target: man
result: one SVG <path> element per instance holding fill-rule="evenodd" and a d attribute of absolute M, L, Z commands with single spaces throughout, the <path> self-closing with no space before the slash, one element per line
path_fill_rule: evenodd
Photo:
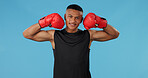
<path fill-rule="evenodd" d="M 92 41 L 106 41 L 114 39 L 118 37 L 119 36 L 119 32 L 113 27 L 111 25 L 107 24 L 107 20 L 98 16 L 93 13 L 88 13 L 83 22 L 83 12 L 82 8 L 78 5 L 74 4 L 67 6 L 66 12 L 64 16 L 64 18 L 66 22 L 66 28 L 63 29 L 64 24 L 64 21 L 61 16 L 57 13 L 53 13 L 40 19 L 38 23 L 31 26 L 24 31 L 23 34 L 25 38 L 40 42 L 43 41 L 50 41 L 52 45 L 52 48 L 54 52 L 54 78 L 91 78 L 91 75 L 89 69 L 89 54 L 90 48 Z M 53 27 L 58 29 L 62 29 L 63 30 L 50 30 L 46 31 L 40 29 L 48 26 Z M 82 21 L 86 30 L 83 31 L 77 28 Z M 94 28 L 95 27 L 104 29 L 101 31 L 93 30 L 89 30 L 90 28 Z"/>

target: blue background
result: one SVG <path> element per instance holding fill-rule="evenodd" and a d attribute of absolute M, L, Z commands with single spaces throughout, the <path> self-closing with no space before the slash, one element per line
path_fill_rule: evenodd
<path fill-rule="evenodd" d="M 72 0 L 15 0 L 0 0 L 0 26 L 1 24 L 0 31 L 0 78 L 53 78 L 53 74 L 54 58 L 51 43 L 47 41 L 43 42 L 37 42 L 24 38 L 22 33 L 25 29 L 38 22 L 38 20 L 42 17 L 55 12 L 60 14 L 63 18 L 66 8 L 69 4 L 75 3 L 79 5 L 83 8 L 84 12 L 84 16 L 90 12 L 94 12 L 96 15 L 104 17 L 108 20 L 108 24 L 112 25 L 114 27 L 120 32 L 120 36 L 116 39 L 104 42 L 100 42 L 94 41 L 91 46 L 90 55 L 90 71 L 93 78 L 148 78 L 148 38 L 147 32 L 148 26 L 147 27 L 148 9 L 147 0 Z M 80 29 L 84 30 L 82 23 L 79 27 Z M 54 29 L 47 27 L 42 30 L 47 30 Z M 98 27 L 94 30 L 100 30 Z"/>

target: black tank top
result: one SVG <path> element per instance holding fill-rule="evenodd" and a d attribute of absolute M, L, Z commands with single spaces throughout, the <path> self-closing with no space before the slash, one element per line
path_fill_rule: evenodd
<path fill-rule="evenodd" d="M 54 71 L 53 78 L 91 78 L 91 75 L 89 69 L 89 56 L 90 48 L 89 50 L 90 35 L 88 31 L 89 30 L 85 30 L 83 31 L 79 29 L 78 30 L 78 31 L 74 33 L 69 33 L 64 29 L 62 30 L 55 30 L 54 36 L 55 48 L 54 50 L 53 48 L 54 56 Z"/>

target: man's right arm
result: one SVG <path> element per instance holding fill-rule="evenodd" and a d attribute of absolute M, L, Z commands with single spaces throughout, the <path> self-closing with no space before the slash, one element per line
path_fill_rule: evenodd
<path fill-rule="evenodd" d="M 40 41 L 50 41 L 54 39 L 54 34 L 55 30 L 51 30 L 45 31 L 46 30 L 41 30 L 41 28 L 44 28 L 50 26 L 48 27 L 53 27 L 58 29 L 62 29 L 64 25 L 64 21 L 61 16 L 57 13 L 54 13 L 50 14 L 46 16 L 41 18 L 38 22 L 38 23 L 35 24 L 26 29 L 23 33 L 23 36 L 28 39 L 32 39 L 31 40 L 42 42 Z"/>
<path fill-rule="evenodd" d="M 23 36 L 28 39 L 32 39 L 31 40 L 42 42 L 40 41 L 50 41 L 54 39 L 53 36 L 54 38 L 54 31 L 56 30 L 52 30 L 44 31 L 46 30 L 41 30 L 41 28 L 39 24 L 40 23 L 37 23 L 33 25 L 28 28 L 23 32 Z"/>

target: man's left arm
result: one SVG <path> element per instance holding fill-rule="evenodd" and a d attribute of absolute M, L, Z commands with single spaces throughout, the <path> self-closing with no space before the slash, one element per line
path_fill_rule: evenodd
<path fill-rule="evenodd" d="M 90 37 L 92 41 L 106 41 L 114 39 L 116 39 L 119 35 L 120 34 L 119 31 L 112 26 L 108 24 L 107 25 L 105 28 L 104 27 L 102 31 L 93 30 L 89 30 L 90 34 Z"/>

